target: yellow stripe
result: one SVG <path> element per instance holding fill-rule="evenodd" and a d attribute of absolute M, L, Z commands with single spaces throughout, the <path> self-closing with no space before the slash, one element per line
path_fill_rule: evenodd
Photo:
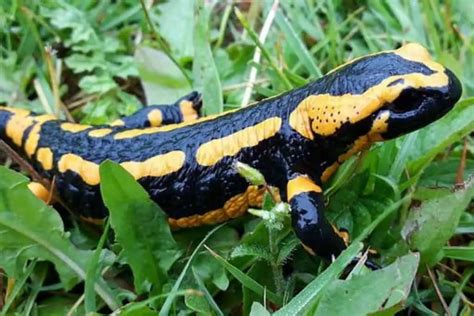
<path fill-rule="evenodd" d="M 110 126 L 124 126 L 125 124 L 125 122 L 123 120 L 119 119 L 115 121 L 110 124 Z"/>
<path fill-rule="evenodd" d="M 65 173 L 67 171 L 72 171 L 78 174 L 82 178 L 84 182 L 90 185 L 97 185 L 100 183 L 99 166 L 98 164 L 85 160 L 79 156 L 72 154 L 65 154 L 59 159 L 58 164 L 58 169 L 61 173 Z"/>
<path fill-rule="evenodd" d="M 168 219 L 169 223 L 172 228 L 180 228 L 195 227 L 205 225 L 210 225 L 222 222 L 232 218 L 236 218 L 245 214 L 249 207 L 261 207 L 265 190 L 265 188 L 260 188 L 256 186 L 249 186 L 245 192 L 234 196 L 227 201 L 222 208 L 221 208 L 207 212 L 201 215 L 194 215 L 177 219 L 170 218 Z M 279 202 L 280 196 L 277 188 L 271 188 L 274 196 Z"/>
<path fill-rule="evenodd" d="M 155 156 L 143 162 L 138 162 L 132 161 L 119 164 L 126 169 L 136 180 L 146 177 L 160 177 L 179 170 L 183 166 L 185 159 L 185 153 L 181 151 L 172 151 L 165 154 Z M 69 170 L 75 172 L 82 178 L 84 182 L 90 185 L 98 185 L 100 182 L 99 165 L 93 162 L 88 161 L 74 154 L 65 154 L 58 160 L 58 169 L 62 174 Z"/>
<path fill-rule="evenodd" d="M 72 123 L 62 123 L 60 126 L 62 130 L 73 133 L 77 133 L 85 130 L 91 128 L 91 126 L 89 125 L 84 125 Z"/>
<path fill-rule="evenodd" d="M 43 167 L 44 170 L 51 170 L 53 167 L 53 153 L 50 148 L 39 148 L 36 155 L 38 163 L 39 161 Z"/>
<path fill-rule="evenodd" d="M 235 155 L 242 149 L 255 146 L 262 141 L 270 138 L 277 134 L 281 127 L 282 121 L 280 117 L 274 117 L 265 120 L 253 126 L 248 127 L 230 135 L 204 143 L 198 149 L 196 155 L 196 159 L 199 164 L 205 166 L 211 166 L 213 165 L 225 157 Z"/>
<path fill-rule="evenodd" d="M 114 139 L 126 139 L 133 138 L 138 136 L 170 131 L 184 127 L 191 126 L 204 122 L 220 117 L 227 115 L 234 112 L 238 111 L 240 109 L 235 109 L 226 112 L 197 119 L 197 120 L 184 121 L 184 122 L 176 124 L 171 124 L 159 127 L 152 127 L 141 129 L 132 129 L 122 132 L 115 134 Z"/>
<path fill-rule="evenodd" d="M 132 129 L 122 132 L 115 134 L 114 139 L 118 140 L 123 139 L 127 139 L 132 138 L 143 135 L 152 134 L 157 133 L 160 129 L 156 127 L 149 127 L 151 128 L 139 129 Z"/>
<path fill-rule="evenodd" d="M 322 191 L 321 187 L 315 184 L 309 177 L 305 176 L 299 176 L 295 178 L 288 181 L 287 188 L 287 198 L 289 202 L 294 196 L 295 196 L 302 193 L 309 192 L 314 192 L 321 193 Z"/>
<path fill-rule="evenodd" d="M 99 129 L 95 129 L 89 132 L 88 135 L 92 137 L 97 137 L 95 138 L 103 137 L 111 133 L 112 131 L 112 129 L 106 128 L 101 128 Z"/>
<path fill-rule="evenodd" d="M 30 111 L 25 109 L 17 108 L 12 108 L 1 106 L 0 105 L 0 110 L 8 112 L 21 116 L 26 116 L 30 114 L 32 112 Z"/>

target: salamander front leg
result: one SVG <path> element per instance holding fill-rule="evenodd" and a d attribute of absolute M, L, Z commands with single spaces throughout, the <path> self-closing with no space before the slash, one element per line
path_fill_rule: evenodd
<path fill-rule="evenodd" d="M 287 199 L 291 207 L 292 223 L 295 232 L 297 236 L 302 242 L 304 247 L 310 254 L 320 256 L 329 260 L 339 255 L 346 247 L 347 241 L 343 240 L 343 235 L 335 230 L 324 215 L 324 201 L 321 187 L 318 185 L 306 175 L 296 175 L 289 180 L 287 184 Z"/>
<path fill-rule="evenodd" d="M 174 104 L 156 105 L 147 106 L 131 115 L 120 119 L 109 124 L 113 126 L 124 126 L 128 128 L 158 127 L 164 125 L 175 124 L 187 121 L 193 121 L 200 117 L 200 113 L 202 105 L 202 98 L 200 93 L 195 91 L 179 99 Z"/>

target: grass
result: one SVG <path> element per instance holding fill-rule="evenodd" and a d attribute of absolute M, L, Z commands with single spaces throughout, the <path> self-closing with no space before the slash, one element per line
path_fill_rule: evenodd
<path fill-rule="evenodd" d="M 128 174 L 114 164 L 101 165 L 101 173 L 108 176 L 101 189 L 111 214 L 105 232 L 41 204 L 26 190 L 27 179 L 1 166 L 0 171 L 0 304 L 1 314 L 76 315 L 93 312 L 127 315 L 170 314 L 310 314 L 326 315 L 382 313 L 393 314 L 403 309 L 405 313 L 463 315 L 472 315 L 474 286 L 472 282 L 474 218 L 472 211 L 474 160 L 474 23 L 469 14 L 474 8 L 470 0 L 376 1 L 292 1 L 212 2 L 201 0 L 177 0 L 155 4 L 151 1 L 47 1 L 43 3 L 10 0 L 0 3 L 0 103 L 59 115 L 65 119 L 100 125 L 136 111 L 144 104 L 169 103 L 195 88 L 203 93 L 206 115 L 236 108 L 308 83 L 347 60 L 373 52 L 395 48 L 406 42 L 419 42 L 430 50 L 434 58 L 454 71 L 463 82 L 464 94 L 456 108 L 440 121 L 410 135 L 377 146 L 346 162 L 325 188 L 330 219 L 336 226 L 348 228 L 354 241 L 351 247 L 331 265 L 307 255 L 292 232 L 286 210 L 267 195 L 263 210 L 214 228 L 204 227 L 171 233 L 162 212 Z M 361 247 L 359 240 L 377 251 L 382 270 L 371 272 L 362 266 L 364 255 L 349 275 L 340 275 Z M 251 169 L 247 177 L 264 181 Z M 10 158 L 2 158 L 9 167 Z M 257 46 L 262 56 L 255 56 Z"/>

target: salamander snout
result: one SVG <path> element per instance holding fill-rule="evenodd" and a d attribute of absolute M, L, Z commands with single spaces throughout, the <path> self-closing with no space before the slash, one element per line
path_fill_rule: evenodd
<path fill-rule="evenodd" d="M 388 127 L 386 132 L 381 135 L 384 139 L 390 139 L 413 131 L 423 127 L 435 121 L 443 116 L 452 109 L 461 96 L 462 92 L 462 88 L 459 79 L 455 76 L 453 72 L 445 68 L 443 73 L 447 78 L 447 84 L 439 87 L 434 86 L 430 87 L 429 85 L 422 87 L 408 87 L 402 91 L 398 97 L 385 107 L 390 113 L 388 120 Z"/>

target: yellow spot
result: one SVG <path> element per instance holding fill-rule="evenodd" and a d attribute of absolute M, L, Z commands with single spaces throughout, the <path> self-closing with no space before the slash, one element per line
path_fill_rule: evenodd
<path fill-rule="evenodd" d="M 295 178 L 288 181 L 287 188 L 287 200 L 289 201 L 295 196 L 302 193 L 309 192 L 314 192 L 321 193 L 322 191 L 321 187 L 317 185 L 308 177 L 304 175 L 303 176 L 299 176 Z"/>
<path fill-rule="evenodd" d="M 185 154 L 181 151 L 172 151 L 165 154 L 155 156 L 145 161 L 141 162 L 129 161 L 131 162 L 122 162 L 120 165 L 126 169 L 136 180 L 146 177 L 160 177 L 179 170 L 183 166 L 185 159 Z M 62 174 L 69 170 L 77 173 L 82 178 L 84 182 L 90 185 L 98 185 L 100 182 L 99 165 L 93 162 L 88 161 L 74 154 L 65 154 L 58 160 L 58 169 Z"/>
<path fill-rule="evenodd" d="M 62 130 L 73 133 L 77 133 L 85 130 L 91 128 L 91 126 L 87 125 L 76 124 L 72 123 L 62 123 L 60 126 Z"/>
<path fill-rule="evenodd" d="M 101 129 L 96 129 L 89 132 L 88 135 L 92 137 L 97 137 L 97 138 L 106 136 L 112 132 L 112 129 L 106 128 L 99 128 Z"/>
<path fill-rule="evenodd" d="M 38 163 L 39 161 L 43 167 L 44 170 L 51 170 L 53 167 L 53 153 L 50 148 L 39 148 L 36 155 Z"/>
<path fill-rule="evenodd" d="M 337 161 L 330 166 L 325 169 L 322 174 L 321 179 L 321 180 L 323 183 L 327 181 L 338 168 L 340 165 Z"/>
<path fill-rule="evenodd" d="M 58 169 L 61 173 L 65 173 L 67 171 L 72 171 L 78 174 L 82 178 L 84 182 L 90 185 L 97 185 L 100 183 L 99 166 L 98 164 L 85 160 L 79 156 L 72 154 L 65 154 L 59 159 L 58 164 Z"/>
<path fill-rule="evenodd" d="M 119 119 L 115 121 L 110 124 L 110 126 L 124 126 L 125 124 L 125 122 L 123 120 Z"/>
<path fill-rule="evenodd" d="M 7 123 L 6 128 L 6 134 L 17 146 L 21 146 L 24 133 L 28 128 L 34 124 L 34 120 L 31 116 L 27 116 L 26 112 L 20 112 L 20 114 L 15 114 L 11 116 Z"/>
<path fill-rule="evenodd" d="M 235 218 L 244 215 L 249 207 L 261 207 L 265 190 L 264 188 L 260 188 L 256 186 L 249 186 L 245 192 L 234 196 L 227 201 L 222 208 L 207 212 L 201 215 L 194 215 L 177 219 L 170 218 L 168 219 L 169 223 L 172 228 L 180 228 L 195 227 L 205 225 L 210 225 L 222 222 L 232 218 Z M 279 202 L 280 198 L 277 188 L 271 188 L 274 196 Z"/>
<path fill-rule="evenodd" d="M 49 121 L 56 120 L 55 116 L 49 115 L 42 115 L 34 117 L 33 118 L 36 124 L 33 127 L 27 138 L 24 146 L 25 148 L 25 152 L 27 153 L 28 157 L 31 157 L 36 150 L 39 141 L 41 128 L 44 123 Z"/>
<path fill-rule="evenodd" d="M 184 100 L 180 102 L 179 106 L 183 119 L 184 122 L 188 121 L 192 121 L 196 120 L 199 116 L 197 111 L 193 108 L 193 104 L 192 102 L 187 100 Z"/>
<path fill-rule="evenodd" d="M 331 225 L 335 233 L 343 240 L 345 245 L 348 246 L 350 241 L 350 236 L 348 232 L 347 231 L 339 230 L 333 225 Z"/>
<path fill-rule="evenodd" d="M 28 186 L 29 190 L 37 197 L 43 201 L 43 202 L 48 203 L 49 201 L 50 196 L 50 192 L 41 184 L 37 182 L 32 182 L 28 184 Z"/>
<path fill-rule="evenodd" d="M 253 126 L 246 128 L 227 136 L 204 143 L 198 149 L 196 155 L 196 159 L 199 164 L 205 166 L 211 166 L 213 165 L 225 157 L 235 155 L 242 149 L 255 146 L 260 142 L 274 136 L 280 129 L 282 121 L 280 117 L 274 117 L 265 120 Z"/>
<path fill-rule="evenodd" d="M 157 127 L 161 125 L 162 124 L 163 116 L 161 110 L 157 109 L 153 109 L 155 110 L 150 111 L 147 116 L 149 122 L 151 127 Z"/>

